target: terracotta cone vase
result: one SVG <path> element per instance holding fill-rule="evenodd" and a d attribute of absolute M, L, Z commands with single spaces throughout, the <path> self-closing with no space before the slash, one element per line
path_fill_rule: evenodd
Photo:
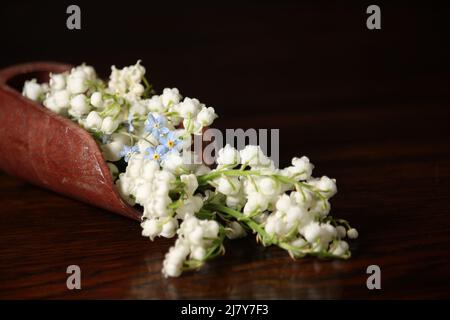
<path fill-rule="evenodd" d="M 71 65 L 49 62 L 38 62 L 12 66 L 0 71 L 0 169 L 11 175 L 37 185 L 67 196 L 122 215 L 139 221 L 141 213 L 133 208 L 123 201 L 115 188 L 109 169 L 96 142 L 89 133 L 72 121 L 52 112 L 41 105 L 22 96 L 21 91 L 25 80 L 36 78 L 39 82 L 48 81 L 50 72 L 60 73 L 70 69 Z"/>

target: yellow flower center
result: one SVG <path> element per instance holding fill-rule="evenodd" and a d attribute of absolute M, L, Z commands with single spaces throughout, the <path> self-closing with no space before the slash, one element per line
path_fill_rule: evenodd
<path fill-rule="evenodd" d="M 170 140 L 168 142 L 168 147 L 171 148 L 174 146 L 174 141 Z"/>

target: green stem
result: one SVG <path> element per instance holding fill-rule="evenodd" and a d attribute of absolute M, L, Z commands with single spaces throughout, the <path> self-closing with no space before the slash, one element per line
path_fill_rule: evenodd
<path fill-rule="evenodd" d="M 305 182 L 297 181 L 291 178 L 285 176 L 279 175 L 273 175 L 275 178 L 283 183 L 290 184 L 294 185 L 296 188 L 298 187 L 304 197 L 303 190 L 302 192 L 301 188 L 305 188 L 312 192 L 319 198 L 323 201 L 325 202 L 326 198 L 322 195 L 320 191 L 321 191 L 306 183 Z"/>
<path fill-rule="evenodd" d="M 221 224 L 220 226 L 219 234 L 218 238 L 215 238 L 210 247 L 207 251 L 204 258 L 201 260 L 190 259 L 185 261 L 183 267 L 183 271 L 189 271 L 201 268 L 205 262 L 212 259 L 225 252 L 224 248 L 223 243 L 225 239 L 225 229 Z"/>
<path fill-rule="evenodd" d="M 267 234 L 263 227 L 252 219 L 246 216 L 240 212 L 223 205 L 214 203 L 209 203 L 206 207 L 210 210 L 216 210 L 229 215 L 238 220 L 243 222 L 255 232 L 262 236 L 263 240 L 265 244 L 276 244 L 278 243 Z"/>
<path fill-rule="evenodd" d="M 231 169 L 223 170 L 219 169 L 211 172 L 205 175 L 199 176 L 197 178 L 199 185 L 205 185 L 209 181 L 219 177 L 223 175 L 228 176 L 259 176 L 263 175 L 260 172 L 256 171 L 240 169 Z M 285 184 L 290 184 L 294 186 L 304 195 L 301 188 L 306 188 L 312 192 L 325 203 L 326 198 L 321 194 L 319 190 L 304 182 L 297 181 L 291 178 L 277 174 L 269 174 L 265 176 L 272 177 Z"/>
<path fill-rule="evenodd" d="M 240 169 L 230 169 L 228 170 L 217 170 L 212 172 L 205 175 L 199 176 L 197 178 L 199 185 L 203 185 L 207 183 L 210 180 L 212 180 L 221 176 L 221 175 L 230 176 L 260 176 L 260 173 L 255 171 L 248 171 L 250 170 L 245 171 Z"/>
<path fill-rule="evenodd" d="M 155 92 L 152 85 L 149 83 L 145 76 L 143 76 L 142 78 L 142 82 L 143 80 L 145 86 L 145 90 L 143 94 L 143 96 L 146 98 L 148 98 L 152 95 L 156 93 Z"/>

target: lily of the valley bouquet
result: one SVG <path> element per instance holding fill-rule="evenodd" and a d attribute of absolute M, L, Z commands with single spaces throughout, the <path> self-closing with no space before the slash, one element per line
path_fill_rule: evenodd
<path fill-rule="evenodd" d="M 215 165 L 210 167 L 197 160 L 203 157 L 192 148 L 194 137 L 210 127 L 217 116 L 214 109 L 206 106 L 194 98 L 183 97 L 177 88 L 165 88 L 159 96 L 145 78 L 145 68 L 138 63 L 120 70 L 113 66 L 109 81 L 105 82 L 98 78 L 93 68 L 83 64 L 66 73 L 50 74 L 49 83 L 38 84 L 34 79 L 26 82 L 22 94 L 35 101 L 39 101 L 47 108 L 74 121 L 91 133 L 98 143 L 107 162 L 118 191 L 126 202 L 142 209 L 142 235 L 153 241 L 158 237 L 178 238 L 165 256 L 162 271 L 165 276 L 177 277 L 184 271 L 200 268 L 206 261 L 224 253 L 224 240 L 253 235 L 264 246 L 275 245 L 287 251 L 292 258 L 300 258 L 309 255 L 330 258 L 350 258 L 350 250 L 345 238 L 355 239 L 359 233 L 344 220 L 334 219 L 330 214 L 330 198 L 337 193 L 335 180 L 327 177 L 312 178 L 313 166 L 307 157 L 293 158 L 291 166 L 283 169 L 277 168 L 258 146 L 249 145 L 239 151 L 228 144 L 218 152 Z"/>

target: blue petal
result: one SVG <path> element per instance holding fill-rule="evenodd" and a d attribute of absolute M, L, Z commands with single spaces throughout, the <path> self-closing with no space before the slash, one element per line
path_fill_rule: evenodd
<path fill-rule="evenodd" d="M 148 147 L 145 151 L 145 152 L 147 155 L 152 157 L 153 156 L 155 152 L 155 148 L 153 147 Z"/>
<path fill-rule="evenodd" d="M 174 144 L 173 149 L 179 150 L 180 148 L 181 146 L 182 148 L 182 141 L 178 139 L 174 141 Z"/>
<path fill-rule="evenodd" d="M 161 126 L 165 126 L 166 124 L 166 118 L 163 116 L 160 115 L 155 119 L 158 125 L 159 124 Z"/>
<path fill-rule="evenodd" d="M 147 117 L 147 123 L 151 125 L 152 127 L 155 123 L 155 118 L 150 112 Z"/>
<path fill-rule="evenodd" d="M 132 147 L 130 151 L 133 152 L 138 153 L 139 151 L 139 147 L 136 145 Z"/>
<path fill-rule="evenodd" d="M 171 133 L 169 129 L 166 127 L 161 127 L 159 130 L 160 136 L 165 136 Z"/>
<path fill-rule="evenodd" d="M 156 149 L 156 153 L 160 155 L 160 156 L 165 154 L 166 152 L 167 154 L 168 148 L 166 146 L 162 145 L 158 145 Z"/>

